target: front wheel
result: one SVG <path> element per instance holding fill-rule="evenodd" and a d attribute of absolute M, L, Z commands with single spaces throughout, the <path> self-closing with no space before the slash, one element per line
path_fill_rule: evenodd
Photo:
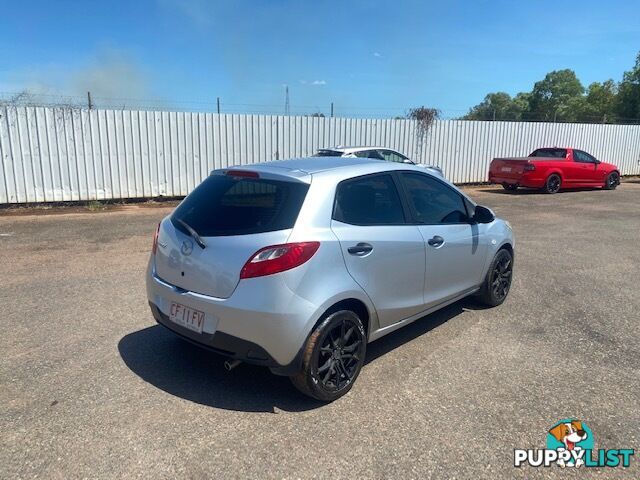
<path fill-rule="evenodd" d="M 493 260 L 486 275 L 484 282 L 478 295 L 479 300 L 489 306 L 498 306 L 504 302 L 509 292 L 512 279 L 513 267 L 513 256 L 509 250 L 502 249 L 498 251 Z"/>
<path fill-rule="evenodd" d="M 609 174 L 606 179 L 605 184 L 605 189 L 609 190 L 613 190 L 618 186 L 620 182 L 620 178 L 619 173 L 614 171 Z"/>
<path fill-rule="evenodd" d="M 556 193 L 560 190 L 561 184 L 561 177 L 557 174 L 551 174 L 547 179 L 545 183 L 544 189 L 546 193 L 552 194 Z"/>
<path fill-rule="evenodd" d="M 359 374 L 364 361 L 366 350 L 366 334 L 360 318 L 353 311 L 343 310 L 328 315 L 312 333 L 305 344 L 303 352 L 302 368 L 300 372 L 290 378 L 294 386 L 303 393 L 313 398 L 327 402 L 334 401 L 348 392 L 352 387 Z"/>

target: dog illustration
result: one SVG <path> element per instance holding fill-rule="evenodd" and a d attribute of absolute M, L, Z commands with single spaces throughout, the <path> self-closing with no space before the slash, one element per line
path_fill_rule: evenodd
<path fill-rule="evenodd" d="M 572 420 L 572 421 L 559 424 L 550 430 L 549 433 L 560 442 L 564 444 L 564 448 L 560 447 L 557 451 L 572 450 L 581 450 L 581 448 L 575 445 L 588 437 L 588 433 L 584 430 L 580 421 Z M 558 462 L 559 467 L 572 466 L 578 467 L 584 464 L 583 459 L 578 459 L 574 466 L 574 460 L 571 460 L 565 463 L 561 458 Z"/>

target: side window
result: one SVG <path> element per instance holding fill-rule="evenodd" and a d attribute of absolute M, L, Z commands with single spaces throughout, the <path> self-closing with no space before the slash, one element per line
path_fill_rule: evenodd
<path fill-rule="evenodd" d="M 354 225 L 392 225 L 405 223 L 404 214 L 397 189 L 391 176 L 386 174 L 363 177 L 351 180 L 344 181 L 339 184 L 337 190 L 333 218 L 338 221 Z"/>
<path fill-rule="evenodd" d="M 380 152 L 385 161 L 395 162 L 398 163 L 402 163 L 404 162 L 406 157 L 404 157 L 394 152 L 387 150 L 380 150 Z"/>
<path fill-rule="evenodd" d="M 383 158 L 379 153 L 378 151 L 374 150 L 367 150 L 363 151 L 355 152 L 355 156 L 362 158 L 370 158 L 379 160 L 383 160 Z"/>
<path fill-rule="evenodd" d="M 576 162 L 585 163 L 594 163 L 594 159 L 590 155 L 585 152 L 579 150 L 575 150 L 573 151 L 574 155 L 574 159 Z"/>
<path fill-rule="evenodd" d="M 413 207 L 417 222 L 427 224 L 448 224 L 465 223 L 469 221 L 467 210 L 463 197 L 450 187 L 439 181 L 428 176 L 417 173 L 401 173 L 408 195 L 410 203 Z"/>

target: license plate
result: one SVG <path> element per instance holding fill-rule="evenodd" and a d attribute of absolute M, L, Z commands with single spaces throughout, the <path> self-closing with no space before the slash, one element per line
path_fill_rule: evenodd
<path fill-rule="evenodd" d="M 510 167 L 502 167 L 501 171 L 504 172 L 511 172 L 512 170 L 512 168 Z"/>
<path fill-rule="evenodd" d="M 173 322 L 197 333 L 202 333 L 205 314 L 203 312 L 190 308 L 178 303 L 172 302 L 170 308 L 169 319 Z"/>

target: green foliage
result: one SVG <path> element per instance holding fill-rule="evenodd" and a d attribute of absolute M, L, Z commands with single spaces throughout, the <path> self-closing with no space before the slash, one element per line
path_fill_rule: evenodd
<path fill-rule="evenodd" d="M 543 80 L 536 82 L 531 92 L 519 93 L 514 97 L 504 92 L 489 93 L 481 103 L 470 109 L 463 119 L 471 120 L 544 121 L 593 123 L 640 123 L 640 54 L 639 52 L 634 68 L 624 74 L 623 79 L 619 84 L 610 79 L 603 82 L 594 82 L 585 89 L 573 71 L 568 69 L 549 72 Z"/>
<path fill-rule="evenodd" d="M 640 52 L 636 58 L 636 62 L 633 69 L 624 73 L 623 80 L 619 85 L 618 94 L 616 100 L 616 106 L 620 117 L 629 118 L 640 119 Z"/>

